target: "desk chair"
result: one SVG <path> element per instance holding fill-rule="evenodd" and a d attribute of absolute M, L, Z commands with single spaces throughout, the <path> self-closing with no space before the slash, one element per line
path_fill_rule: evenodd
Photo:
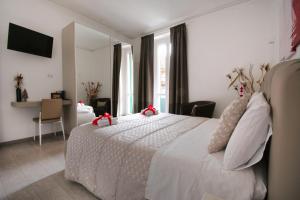
<path fill-rule="evenodd" d="M 65 140 L 65 136 L 64 127 L 62 119 L 62 104 L 63 104 L 61 99 L 43 99 L 41 105 L 41 112 L 39 113 L 39 117 L 35 118 L 33 118 L 33 120 L 35 123 L 36 125 L 38 122 L 39 130 L 39 143 L 41 146 L 42 142 L 42 124 L 47 124 L 51 123 L 52 124 L 56 123 L 60 123 L 63 135 L 64 140 Z M 34 139 L 35 141 L 36 132 L 34 135 Z"/>

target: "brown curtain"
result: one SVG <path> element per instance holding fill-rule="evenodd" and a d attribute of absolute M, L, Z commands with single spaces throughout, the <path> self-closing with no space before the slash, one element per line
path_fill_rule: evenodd
<path fill-rule="evenodd" d="M 117 115 L 118 102 L 119 86 L 119 80 L 121 63 L 122 45 L 120 44 L 116 44 L 114 45 L 113 56 L 113 71 L 112 90 L 112 109 L 113 117 L 116 117 Z"/>
<path fill-rule="evenodd" d="M 187 41 L 186 24 L 180 24 L 180 25 L 170 28 L 171 55 L 170 60 L 170 66 L 169 89 L 169 112 L 175 114 L 181 114 L 181 105 L 188 102 L 188 81 L 187 58 Z"/>
<path fill-rule="evenodd" d="M 141 38 L 141 44 L 140 61 L 139 76 L 138 97 L 138 111 L 139 111 L 147 106 L 153 102 L 153 77 L 154 71 L 153 67 L 154 55 L 154 34 L 150 34 L 152 35 L 148 35 Z"/>

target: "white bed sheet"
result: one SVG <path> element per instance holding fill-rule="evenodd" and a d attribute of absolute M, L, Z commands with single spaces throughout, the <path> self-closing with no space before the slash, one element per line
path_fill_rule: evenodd
<path fill-rule="evenodd" d="M 147 184 L 145 197 L 150 200 L 200 200 L 204 194 L 211 194 L 225 200 L 244 200 L 263 199 L 266 194 L 266 187 L 263 182 L 261 177 L 256 176 L 252 167 L 239 171 L 227 171 L 223 169 L 223 163 L 224 151 L 213 154 L 208 153 L 207 148 L 209 141 L 211 135 L 218 123 L 218 119 L 211 119 L 194 129 L 178 138 L 172 143 L 156 152 L 152 159 Z"/>

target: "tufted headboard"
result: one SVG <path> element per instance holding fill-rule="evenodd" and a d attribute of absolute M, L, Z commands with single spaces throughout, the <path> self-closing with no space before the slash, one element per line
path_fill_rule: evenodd
<path fill-rule="evenodd" d="M 270 149 L 268 172 L 268 200 L 293 200 L 300 199 L 300 59 L 280 63 L 272 68 L 267 74 L 261 89 L 264 93 L 272 108 L 273 130 L 273 134 Z"/>

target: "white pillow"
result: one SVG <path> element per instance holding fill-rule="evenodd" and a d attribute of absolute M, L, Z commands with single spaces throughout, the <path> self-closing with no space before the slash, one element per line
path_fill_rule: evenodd
<path fill-rule="evenodd" d="M 269 127 L 271 121 L 270 114 L 270 107 L 264 97 L 262 93 L 255 93 L 251 98 L 247 106 L 247 110 L 241 118 L 236 127 L 230 139 L 225 151 L 224 160 L 224 168 L 228 170 L 232 170 L 243 169 L 252 165 L 258 162 L 262 157 L 266 142 L 268 139 L 270 134 Z"/>

